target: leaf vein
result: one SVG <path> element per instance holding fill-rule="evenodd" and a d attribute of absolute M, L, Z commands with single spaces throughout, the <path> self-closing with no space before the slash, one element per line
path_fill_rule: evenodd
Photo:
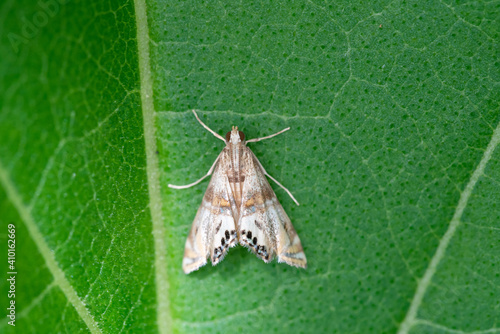
<path fill-rule="evenodd" d="M 500 142 L 500 122 L 499 122 L 485 151 L 478 165 L 461 195 L 455 211 L 453 217 L 450 222 L 447 230 L 440 241 L 437 249 L 423 276 L 419 281 L 409 309 L 406 315 L 398 330 L 398 334 L 408 334 L 411 327 L 418 323 L 417 317 L 417 313 L 427 290 L 437 269 L 437 267 L 444 256 L 447 248 L 459 225 L 461 217 L 476 184 L 478 180 L 482 175 L 487 164 L 491 158 L 494 151 Z"/>
<path fill-rule="evenodd" d="M 84 321 L 91 333 L 102 333 L 97 323 L 66 277 L 56 260 L 54 254 L 49 247 L 38 227 L 29 209 L 23 202 L 21 196 L 11 180 L 9 173 L 5 170 L 4 166 L 0 163 L 0 181 L 13 205 L 19 213 L 32 239 L 36 245 L 54 279 L 55 282 L 63 292 L 67 299 L 73 306 L 83 321 Z"/>

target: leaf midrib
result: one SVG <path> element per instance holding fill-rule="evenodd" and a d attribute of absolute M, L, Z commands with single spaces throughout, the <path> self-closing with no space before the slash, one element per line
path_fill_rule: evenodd
<path fill-rule="evenodd" d="M 145 0 L 134 0 L 137 31 L 138 54 L 140 81 L 140 88 L 143 116 L 146 157 L 149 199 L 152 222 L 152 228 L 155 252 L 155 280 L 157 304 L 157 323 L 159 333 L 166 334 L 171 332 L 172 317 L 170 312 L 169 289 L 169 284 L 167 274 L 166 245 L 166 234 L 163 222 L 159 164 L 157 155 L 155 113 L 153 99 L 153 87 L 151 73 L 149 42 L 149 32 L 147 18 L 147 12 Z"/>

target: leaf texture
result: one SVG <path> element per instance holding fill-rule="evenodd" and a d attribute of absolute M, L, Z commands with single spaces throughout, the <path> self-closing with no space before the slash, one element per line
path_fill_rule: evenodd
<path fill-rule="evenodd" d="M 0 280 L 1 333 L 412 333 L 500 333 L 500 148 L 499 2 L 402 1 L 354 2 L 293 1 L 239 2 L 110 1 L 6 0 L 0 6 L 0 227 L 1 245 L 7 244 L 7 224 L 16 225 L 16 328 L 9 325 L 6 316 L 8 280 Z M 300 236 L 308 261 L 307 271 L 275 263 L 265 264 L 240 246 L 230 250 L 224 261 L 186 276 L 181 269 L 184 242 L 208 182 L 186 190 L 171 190 L 165 185 L 189 183 L 205 174 L 224 145 L 195 121 L 190 110 L 197 109 L 202 120 L 222 136 L 235 124 L 250 138 L 265 136 L 289 126 L 291 131 L 270 140 L 248 144 L 269 173 L 294 193 L 301 205 L 297 207 L 281 188 L 272 186 Z M 5 246 L 1 272 L 9 272 Z"/>

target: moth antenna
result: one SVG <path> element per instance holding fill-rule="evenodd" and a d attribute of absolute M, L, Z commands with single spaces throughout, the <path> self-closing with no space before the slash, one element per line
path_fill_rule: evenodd
<path fill-rule="evenodd" d="M 246 141 L 247 143 L 252 142 L 256 142 L 267 139 L 271 138 L 289 130 L 290 130 L 290 127 L 288 127 L 274 134 L 268 136 L 257 138 L 251 139 Z"/>
<path fill-rule="evenodd" d="M 194 109 L 192 111 L 194 114 L 199 123 L 206 129 L 210 132 L 216 137 L 220 139 L 225 142 L 225 139 L 221 136 L 211 129 L 201 121 Z"/>

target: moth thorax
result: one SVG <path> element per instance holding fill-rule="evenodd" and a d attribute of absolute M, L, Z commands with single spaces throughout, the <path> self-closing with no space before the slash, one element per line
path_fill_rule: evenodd
<path fill-rule="evenodd" d="M 237 126 L 233 126 L 231 131 L 227 132 L 226 137 L 225 135 L 226 142 L 234 144 L 237 144 L 244 141 L 245 140 L 245 136 L 243 132 L 239 131 Z"/>

